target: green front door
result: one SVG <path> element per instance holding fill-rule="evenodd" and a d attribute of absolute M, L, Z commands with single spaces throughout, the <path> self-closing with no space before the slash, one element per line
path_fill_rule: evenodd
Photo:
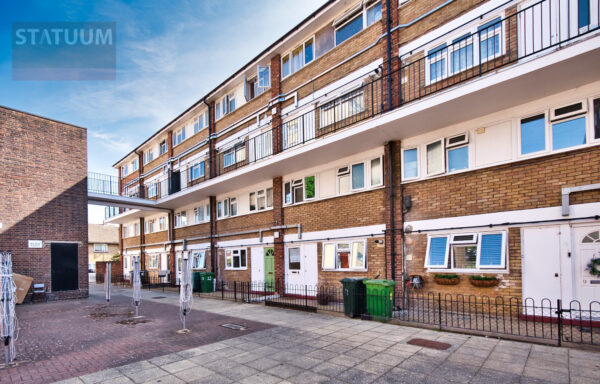
<path fill-rule="evenodd" d="M 266 291 L 274 291 L 275 282 L 274 259 L 274 248 L 264 248 L 264 260 L 265 282 L 265 287 Z"/>

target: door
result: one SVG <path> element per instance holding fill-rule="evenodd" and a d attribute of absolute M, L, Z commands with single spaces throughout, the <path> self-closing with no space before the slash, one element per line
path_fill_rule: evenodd
<path fill-rule="evenodd" d="M 600 276 L 592 275 L 588 265 L 595 259 L 600 259 L 600 226 L 593 227 L 579 227 L 574 230 L 575 254 L 574 284 L 575 292 L 574 299 L 579 301 L 583 310 L 590 310 L 590 304 L 595 301 L 592 310 L 600 310 Z M 600 264 L 596 268 L 600 270 Z"/>
<path fill-rule="evenodd" d="M 293 247 L 287 247 L 285 257 L 285 273 L 286 293 L 292 294 L 316 296 L 316 286 L 318 282 L 317 265 L 317 244 L 305 244 L 305 245 Z"/>
<path fill-rule="evenodd" d="M 274 291 L 275 287 L 275 280 L 274 257 L 274 248 L 270 247 L 271 248 L 264 248 L 264 274 L 265 290 L 269 292 Z"/>
<path fill-rule="evenodd" d="M 52 291 L 62 291 L 75 290 L 79 288 L 78 279 L 78 243 L 51 243 L 51 281 Z"/>
<path fill-rule="evenodd" d="M 176 252 L 176 284 L 179 285 L 181 277 L 182 263 L 182 254 L 183 252 L 179 251 L 181 252 Z"/>
<path fill-rule="evenodd" d="M 160 256 L 160 265 L 159 269 L 163 271 L 165 271 L 169 269 L 168 262 L 168 256 L 166 253 L 162 253 Z M 164 279 L 163 277 L 163 282 L 167 282 L 168 280 L 168 275 L 165 275 Z"/>
<path fill-rule="evenodd" d="M 250 262 L 251 272 L 251 277 L 252 283 L 258 286 L 262 286 L 264 282 L 264 259 L 263 261 L 264 256 L 263 247 L 252 247 L 250 251 L 251 263 Z"/>
<path fill-rule="evenodd" d="M 527 313 L 548 316 L 553 315 L 548 311 L 542 314 L 539 309 L 534 312 L 533 306 L 548 308 L 550 304 L 556 306 L 557 299 L 561 299 L 560 250 L 560 230 L 558 226 L 552 227 L 530 228 L 523 228 L 522 271 L 523 303 L 527 306 Z"/>

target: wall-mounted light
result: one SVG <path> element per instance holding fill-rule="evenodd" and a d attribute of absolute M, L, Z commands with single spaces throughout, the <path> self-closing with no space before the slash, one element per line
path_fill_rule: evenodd
<path fill-rule="evenodd" d="M 382 239 L 377 239 L 373 242 L 375 242 L 375 244 L 383 244 L 384 242 L 384 240 Z"/>

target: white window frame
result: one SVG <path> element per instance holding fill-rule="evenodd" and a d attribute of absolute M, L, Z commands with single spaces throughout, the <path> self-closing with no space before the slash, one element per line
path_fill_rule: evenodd
<path fill-rule="evenodd" d="M 359 162 L 353 163 L 349 166 L 350 170 L 350 192 L 354 192 L 361 191 L 367 188 L 366 177 L 367 179 L 367 166 L 366 162 L 362 161 L 364 162 Z M 353 183 L 353 177 L 354 175 L 353 168 L 355 165 L 359 165 L 362 164 L 363 166 L 363 186 L 358 188 L 354 188 Z"/>
<path fill-rule="evenodd" d="M 288 206 L 293 205 L 299 204 L 317 199 L 318 187 L 318 183 L 316 174 L 309 174 L 311 175 L 304 176 L 298 179 L 290 179 L 283 183 L 283 203 Z M 307 198 L 306 193 L 306 186 L 305 179 L 309 177 L 314 177 L 315 181 L 315 196 L 311 198 Z M 294 196 L 294 188 L 298 188 L 298 187 L 302 188 L 303 201 L 299 202 L 296 202 Z M 289 183 L 290 185 L 291 202 L 287 203 L 285 199 L 285 185 Z"/>
<path fill-rule="evenodd" d="M 132 162 L 132 172 L 134 172 L 138 170 L 139 168 L 139 160 L 138 158 L 134 158 Z"/>
<path fill-rule="evenodd" d="M 156 197 L 158 192 L 158 183 L 154 183 L 154 182 L 147 185 L 148 196 L 146 197 L 151 198 Z"/>
<path fill-rule="evenodd" d="M 431 176 L 440 175 L 446 173 L 446 157 L 445 138 L 441 138 L 424 144 L 425 152 L 425 172 L 427 176 Z M 432 173 L 430 173 L 428 171 L 427 146 L 438 142 L 441 142 L 442 160 L 442 164 L 441 171 Z"/>
<path fill-rule="evenodd" d="M 347 15 L 342 15 L 342 20 L 338 22 L 334 21 L 334 47 L 335 47 L 349 40 L 357 34 L 361 32 L 370 26 L 370 25 L 367 25 L 367 10 L 375 6 L 380 2 L 382 6 L 382 17 L 383 19 L 383 0 L 381 1 L 373 1 L 370 3 L 365 1 L 360 8 L 353 9 L 349 11 Z M 342 42 L 338 43 L 336 37 L 337 30 L 342 28 L 349 23 L 355 19 L 360 14 L 362 18 L 362 30 L 351 36 Z M 372 23 L 373 24 L 381 19 L 379 19 Z"/>
<path fill-rule="evenodd" d="M 302 43 L 298 44 L 291 49 L 285 52 L 285 54 L 281 55 L 280 63 L 281 67 L 281 79 L 285 79 L 303 68 L 308 65 L 316 61 L 315 50 L 315 35 L 311 35 L 305 39 Z M 292 53 L 298 49 L 301 48 L 301 65 L 299 69 L 294 70 L 292 66 Z M 312 40 L 313 57 L 311 61 L 307 63 L 305 62 L 306 56 L 305 54 L 306 50 L 306 44 Z M 290 72 L 287 74 L 285 76 L 283 70 L 284 60 L 286 57 L 288 58 L 290 67 Z"/>
<path fill-rule="evenodd" d="M 206 251 L 202 250 L 191 250 L 192 269 L 197 270 L 205 270 L 206 268 Z M 199 266 L 200 255 L 203 255 L 202 256 L 203 262 L 204 260 L 203 266 Z"/>
<path fill-rule="evenodd" d="M 187 226 L 187 211 L 183 210 L 182 211 L 176 212 L 174 216 L 175 216 L 175 227 L 178 228 Z"/>
<path fill-rule="evenodd" d="M 463 144 L 452 146 L 445 145 L 445 164 L 446 168 L 445 173 L 448 174 L 453 174 L 470 170 L 471 168 L 471 158 L 469 142 L 465 144 Z M 461 148 L 467 148 L 467 166 L 466 168 L 450 171 L 449 166 L 450 166 L 449 155 L 450 151 L 459 149 Z"/>
<path fill-rule="evenodd" d="M 195 162 L 189 169 L 189 181 L 193 181 L 199 179 L 200 179 L 205 176 L 205 166 L 204 161 L 198 161 L 200 162 Z M 198 177 L 193 177 L 193 172 L 196 166 L 199 169 L 198 173 Z"/>
<path fill-rule="evenodd" d="M 478 234 L 478 244 L 476 266 L 477 270 L 497 270 L 506 269 L 506 264 L 507 254 L 506 250 L 507 244 L 507 231 L 498 231 L 496 232 L 486 232 Z M 481 267 L 480 263 L 481 257 L 480 259 L 481 254 L 482 246 L 481 248 L 482 237 L 485 235 L 492 235 L 495 234 L 502 234 L 501 257 L 501 261 L 500 265 L 494 266 L 489 266 Z"/>
<path fill-rule="evenodd" d="M 247 253 L 248 253 L 246 248 L 237 248 L 233 249 L 225 249 L 225 270 L 247 270 L 248 266 L 248 257 Z M 237 252 L 237 255 L 240 259 L 239 263 L 240 267 L 234 267 L 234 258 L 236 257 L 235 253 Z M 244 252 L 245 266 L 242 267 L 242 251 Z M 231 267 L 229 267 L 227 261 L 229 259 L 231 259 Z"/>
<path fill-rule="evenodd" d="M 153 148 L 149 148 L 148 150 L 144 151 L 143 156 L 143 164 L 145 165 L 153 161 L 154 159 L 154 155 Z"/>
<path fill-rule="evenodd" d="M 205 209 L 204 205 L 200 205 L 200 206 L 194 208 L 194 218 L 195 224 L 197 224 L 205 222 L 205 216 L 204 209 Z M 201 214 L 199 218 L 199 214 L 198 216 L 199 211 Z M 200 212 L 200 208 L 202 211 Z"/>
<path fill-rule="evenodd" d="M 168 226 L 167 224 L 168 218 L 165 216 L 159 218 L 159 231 L 163 231 L 168 230 Z"/>
<path fill-rule="evenodd" d="M 551 145 L 551 139 L 549 136 L 549 131 L 548 110 L 540 112 L 527 114 L 522 117 L 517 118 L 517 126 L 518 124 L 517 132 L 518 158 L 526 158 L 545 153 L 550 152 Z M 544 138 L 545 148 L 541 150 L 524 154 L 522 152 L 522 128 L 521 124 L 522 120 L 525 120 L 540 115 L 544 115 Z"/>
<path fill-rule="evenodd" d="M 347 165 L 343 166 L 340 166 L 336 167 L 336 194 L 341 196 L 342 195 L 346 195 L 351 193 L 352 191 L 352 173 L 351 166 Z M 344 192 L 344 193 L 341 192 L 340 183 L 340 179 L 341 177 L 345 177 L 348 176 L 350 180 L 349 183 L 350 188 L 349 188 L 348 192 Z M 344 168 L 345 168 L 349 169 L 340 174 L 340 170 Z"/>
<path fill-rule="evenodd" d="M 154 233 L 154 219 L 150 219 L 145 221 L 145 233 Z"/>
<path fill-rule="evenodd" d="M 93 252 L 98 253 L 107 253 L 108 251 L 108 244 L 106 243 L 94 243 L 93 248 Z M 99 246 L 101 247 L 98 247 Z"/>
<path fill-rule="evenodd" d="M 366 161 L 368 165 L 368 177 L 370 188 L 382 186 L 384 183 L 384 165 L 383 156 L 378 156 Z M 375 159 L 379 159 L 380 163 L 381 172 L 380 177 L 380 183 L 376 184 L 372 183 L 373 174 L 372 163 Z"/>
<path fill-rule="evenodd" d="M 401 174 L 402 178 L 403 181 L 414 180 L 419 179 L 421 171 L 420 166 L 421 161 L 420 156 L 420 150 L 419 146 L 414 146 L 416 147 L 403 148 L 401 149 L 402 163 L 401 161 L 402 167 L 401 166 L 402 176 Z M 416 150 L 417 166 L 417 175 L 413 177 L 405 177 L 405 172 L 404 174 L 405 166 L 405 151 Z"/>
<path fill-rule="evenodd" d="M 574 150 L 585 147 L 590 141 L 590 135 L 588 127 L 590 122 L 589 114 L 587 111 L 585 114 L 581 114 L 564 118 L 558 119 L 551 121 L 546 124 L 548 130 L 547 135 L 550 142 L 549 144 L 549 148 L 552 153 L 558 153 L 560 152 Z M 554 149 L 553 131 L 553 127 L 555 124 L 559 124 L 574 120 L 580 119 L 581 118 L 585 118 L 585 132 L 586 138 L 585 143 L 581 144 L 558 149 Z"/>
<path fill-rule="evenodd" d="M 430 269 L 437 269 L 446 270 L 446 267 L 448 264 L 450 240 L 448 235 L 427 235 L 427 243 L 425 259 L 425 268 Z M 446 245 L 444 262 L 443 266 L 439 265 L 430 265 L 430 244 L 432 238 L 446 238 Z"/>
<path fill-rule="evenodd" d="M 158 269 L 159 255 L 160 254 L 154 253 L 149 253 L 148 256 L 148 269 Z"/>
<path fill-rule="evenodd" d="M 273 187 L 269 187 L 249 192 L 248 197 L 249 195 L 249 212 L 258 212 L 267 210 L 273 208 L 273 197 L 272 199 Z M 259 198 L 264 198 L 265 202 L 264 208 L 260 209 L 258 202 Z M 271 195 L 271 205 L 269 205 L 269 190 Z M 252 209 L 252 198 L 254 198 L 254 209 Z"/>
<path fill-rule="evenodd" d="M 133 224 L 134 231 L 133 231 L 135 236 L 139 236 L 141 232 L 140 226 L 139 222 L 137 222 Z"/>
<path fill-rule="evenodd" d="M 168 152 L 168 141 L 169 140 L 165 139 L 159 143 L 159 156 L 164 154 Z"/>
<path fill-rule="evenodd" d="M 323 242 L 321 249 L 322 256 L 321 257 L 322 261 L 321 265 L 321 269 L 325 271 L 368 271 L 368 256 L 367 243 L 366 239 L 355 239 L 353 240 L 351 239 L 346 241 L 328 242 Z M 347 268 L 339 268 L 337 265 L 337 255 L 339 247 L 337 246 L 340 244 L 349 244 L 349 249 L 350 251 L 348 263 L 349 267 L 352 264 L 354 247 L 354 243 L 362 243 L 364 251 L 364 266 L 361 268 L 355 268 L 351 267 Z M 329 268 L 325 266 L 325 249 L 326 245 L 333 245 L 334 249 L 334 268 Z"/>
<path fill-rule="evenodd" d="M 128 165 L 129 164 L 126 164 L 121 167 L 121 171 L 122 175 L 120 176 L 124 177 L 128 175 L 129 174 Z"/>
<path fill-rule="evenodd" d="M 238 208 L 237 197 L 231 197 L 227 200 L 229 200 L 229 217 L 233 217 L 238 216 Z M 234 206 L 235 208 L 235 214 L 234 211 Z"/>
<path fill-rule="evenodd" d="M 173 138 L 173 147 L 175 147 L 180 144 L 184 142 L 186 139 L 185 130 L 185 126 L 182 127 L 174 131 Z"/>

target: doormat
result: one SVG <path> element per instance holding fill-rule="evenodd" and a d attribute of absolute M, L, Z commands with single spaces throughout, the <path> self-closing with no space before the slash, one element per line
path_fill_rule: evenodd
<path fill-rule="evenodd" d="M 424 339 L 419 338 L 415 338 L 408 341 L 407 344 L 413 345 L 439 350 L 446 350 L 451 347 L 451 344 Z"/>
<path fill-rule="evenodd" d="M 247 329 L 247 327 L 241 325 L 235 324 L 225 323 L 227 324 L 223 324 L 220 326 L 234 330 L 242 331 Z"/>

